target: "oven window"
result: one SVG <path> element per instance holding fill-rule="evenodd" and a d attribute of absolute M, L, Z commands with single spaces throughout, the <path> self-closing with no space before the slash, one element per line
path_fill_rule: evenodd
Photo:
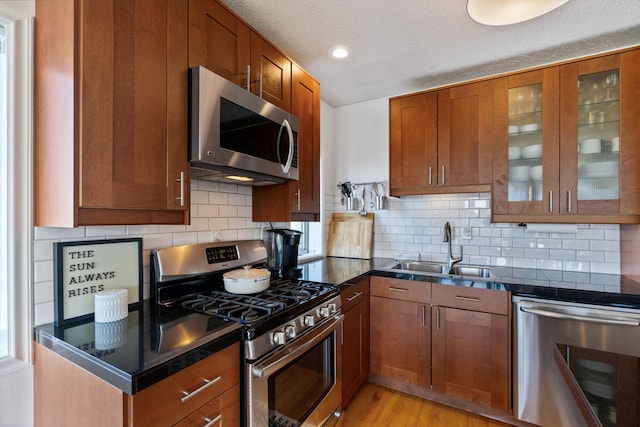
<path fill-rule="evenodd" d="M 320 343 L 273 375 L 268 379 L 269 401 L 269 425 L 293 427 L 301 425 L 318 404 L 335 384 L 335 355 L 334 341 L 335 333 L 332 333 Z"/>

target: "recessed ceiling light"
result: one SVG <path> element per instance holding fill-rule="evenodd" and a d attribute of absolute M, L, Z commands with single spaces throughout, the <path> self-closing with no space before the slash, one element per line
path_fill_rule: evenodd
<path fill-rule="evenodd" d="M 346 58 L 351 54 L 351 50 L 348 46 L 342 45 L 338 45 L 331 48 L 328 53 L 331 58 L 338 59 L 342 59 Z"/>
<path fill-rule="evenodd" d="M 467 0 L 467 11 L 470 17 L 475 21 L 484 25 L 497 26 L 509 25 L 529 20 L 547 13 L 561 6 L 570 0 Z"/>

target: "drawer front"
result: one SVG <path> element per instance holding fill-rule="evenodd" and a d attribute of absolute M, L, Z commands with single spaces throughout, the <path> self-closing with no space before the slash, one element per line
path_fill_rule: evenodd
<path fill-rule="evenodd" d="M 396 279 L 373 276 L 371 279 L 371 287 L 370 291 L 372 296 L 376 296 L 415 302 L 430 303 L 431 299 L 431 283 L 425 282 Z"/>
<path fill-rule="evenodd" d="M 471 288 L 459 286 L 433 284 L 432 289 L 432 304 L 436 305 L 497 314 L 508 315 L 510 310 L 511 293 L 507 291 Z"/>
<path fill-rule="evenodd" d="M 221 395 L 203 406 L 195 412 L 175 425 L 177 427 L 201 427 L 205 426 L 216 427 L 238 427 L 240 424 L 240 397 L 239 384 L 237 384 L 230 389 L 226 391 Z"/>
<path fill-rule="evenodd" d="M 341 291 L 342 308 L 342 312 L 347 312 L 351 308 L 360 302 L 368 299 L 369 293 L 369 276 L 358 282 L 348 286 L 344 286 Z"/>
<path fill-rule="evenodd" d="M 135 426 L 143 426 L 172 425 L 189 415 L 234 385 L 239 383 L 240 371 L 240 361 L 239 344 L 235 343 L 211 356 L 192 365 L 140 392 L 132 395 L 132 412 Z"/>

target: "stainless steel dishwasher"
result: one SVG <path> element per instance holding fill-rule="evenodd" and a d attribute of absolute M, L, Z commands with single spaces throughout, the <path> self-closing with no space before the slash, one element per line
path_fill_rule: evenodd
<path fill-rule="evenodd" d="M 631 426 L 636 427 L 640 425 L 640 310 L 629 309 L 519 297 L 514 297 L 515 341 L 514 352 L 514 414 L 520 419 L 546 427 L 611 426 Z"/>

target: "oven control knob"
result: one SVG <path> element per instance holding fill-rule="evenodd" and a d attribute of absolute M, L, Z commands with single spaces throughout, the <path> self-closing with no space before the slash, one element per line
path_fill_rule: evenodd
<path fill-rule="evenodd" d="M 313 327 L 315 324 L 315 319 L 313 315 L 305 315 L 303 319 L 303 324 L 308 327 Z"/>
<path fill-rule="evenodd" d="M 329 317 L 337 311 L 337 307 L 335 303 L 330 303 L 325 306 L 320 308 L 320 317 L 326 318 Z"/>
<path fill-rule="evenodd" d="M 296 329 L 294 325 L 287 325 L 285 328 L 284 332 L 285 336 L 287 339 L 291 339 L 296 337 Z"/>
<path fill-rule="evenodd" d="M 278 331 L 272 334 L 272 340 L 276 345 L 281 345 L 285 344 L 286 340 L 285 332 L 283 331 Z"/>

